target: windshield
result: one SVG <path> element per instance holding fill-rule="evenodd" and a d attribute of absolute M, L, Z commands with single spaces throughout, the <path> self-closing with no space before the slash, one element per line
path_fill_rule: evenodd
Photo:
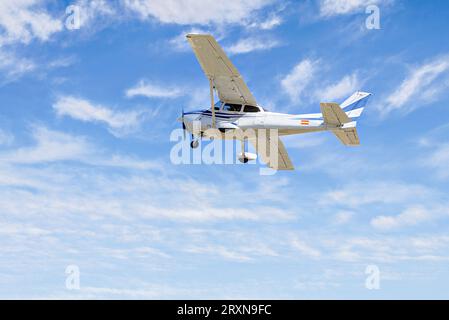
<path fill-rule="evenodd" d="M 225 110 L 227 111 L 240 112 L 242 106 L 239 104 L 225 104 L 224 109 Z"/>
<path fill-rule="evenodd" d="M 244 112 L 260 112 L 260 109 L 258 107 L 249 105 L 245 105 L 244 108 Z"/>

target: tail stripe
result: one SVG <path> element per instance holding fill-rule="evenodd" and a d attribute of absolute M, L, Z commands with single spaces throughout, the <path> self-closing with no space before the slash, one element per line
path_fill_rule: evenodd
<path fill-rule="evenodd" d="M 370 93 L 362 92 L 356 92 L 350 97 L 341 104 L 341 107 L 347 111 L 352 111 L 352 110 L 365 107 L 371 95 Z"/>

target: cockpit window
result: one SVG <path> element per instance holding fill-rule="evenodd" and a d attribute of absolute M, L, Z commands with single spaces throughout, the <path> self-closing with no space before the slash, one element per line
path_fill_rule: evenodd
<path fill-rule="evenodd" d="M 260 109 L 258 107 L 249 105 L 245 105 L 244 108 L 244 112 L 260 112 Z"/>
<path fill-rule="evenodd" d="M 215 103 L 214 108 L 216 110 L 220 110 L 220 108 L 222 104 L 222 103 L 223 102 L 219 101 Z"/>
<path fill-rule="evenodd" d="M 227 111 L 240 112 L 241 108 L 241 105 L 237 104 L 225 104 L 223 110 Z"/>

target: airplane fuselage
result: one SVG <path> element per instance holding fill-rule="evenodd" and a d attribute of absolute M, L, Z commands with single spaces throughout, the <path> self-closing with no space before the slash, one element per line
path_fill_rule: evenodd
<path fill-rule="evenodd" d="M 322 113 L 294 115 L 289 114 L 264 111 L 258 112 L 229 112 L 216 109 L 215 113 L 216 123 L 216 127 L 222 131 L 236 129 L 246 130 L 247 129 L 275 129 L 279 130 L 279 135 L 297 134 L 302 133 L 322 131 L 333 129 L 323 122 Z M 184 113 L 184 121 L 187 130 L 192 134 L 194 130 L 193 125 L 194 122 L 200 123 L 202 133 L 212 127 L 212 113 L 210 109 L 205 109 Z"/>

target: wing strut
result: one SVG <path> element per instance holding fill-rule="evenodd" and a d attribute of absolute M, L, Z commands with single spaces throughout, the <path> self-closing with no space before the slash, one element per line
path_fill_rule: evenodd
<path fill-rule="evenodd" d="M 212 114 L 212 128 L 216 128 L 215 108 L 214 105 L 214 88 L 213 77 L 209 77 L 210 89 L 211 110 Z"/>

